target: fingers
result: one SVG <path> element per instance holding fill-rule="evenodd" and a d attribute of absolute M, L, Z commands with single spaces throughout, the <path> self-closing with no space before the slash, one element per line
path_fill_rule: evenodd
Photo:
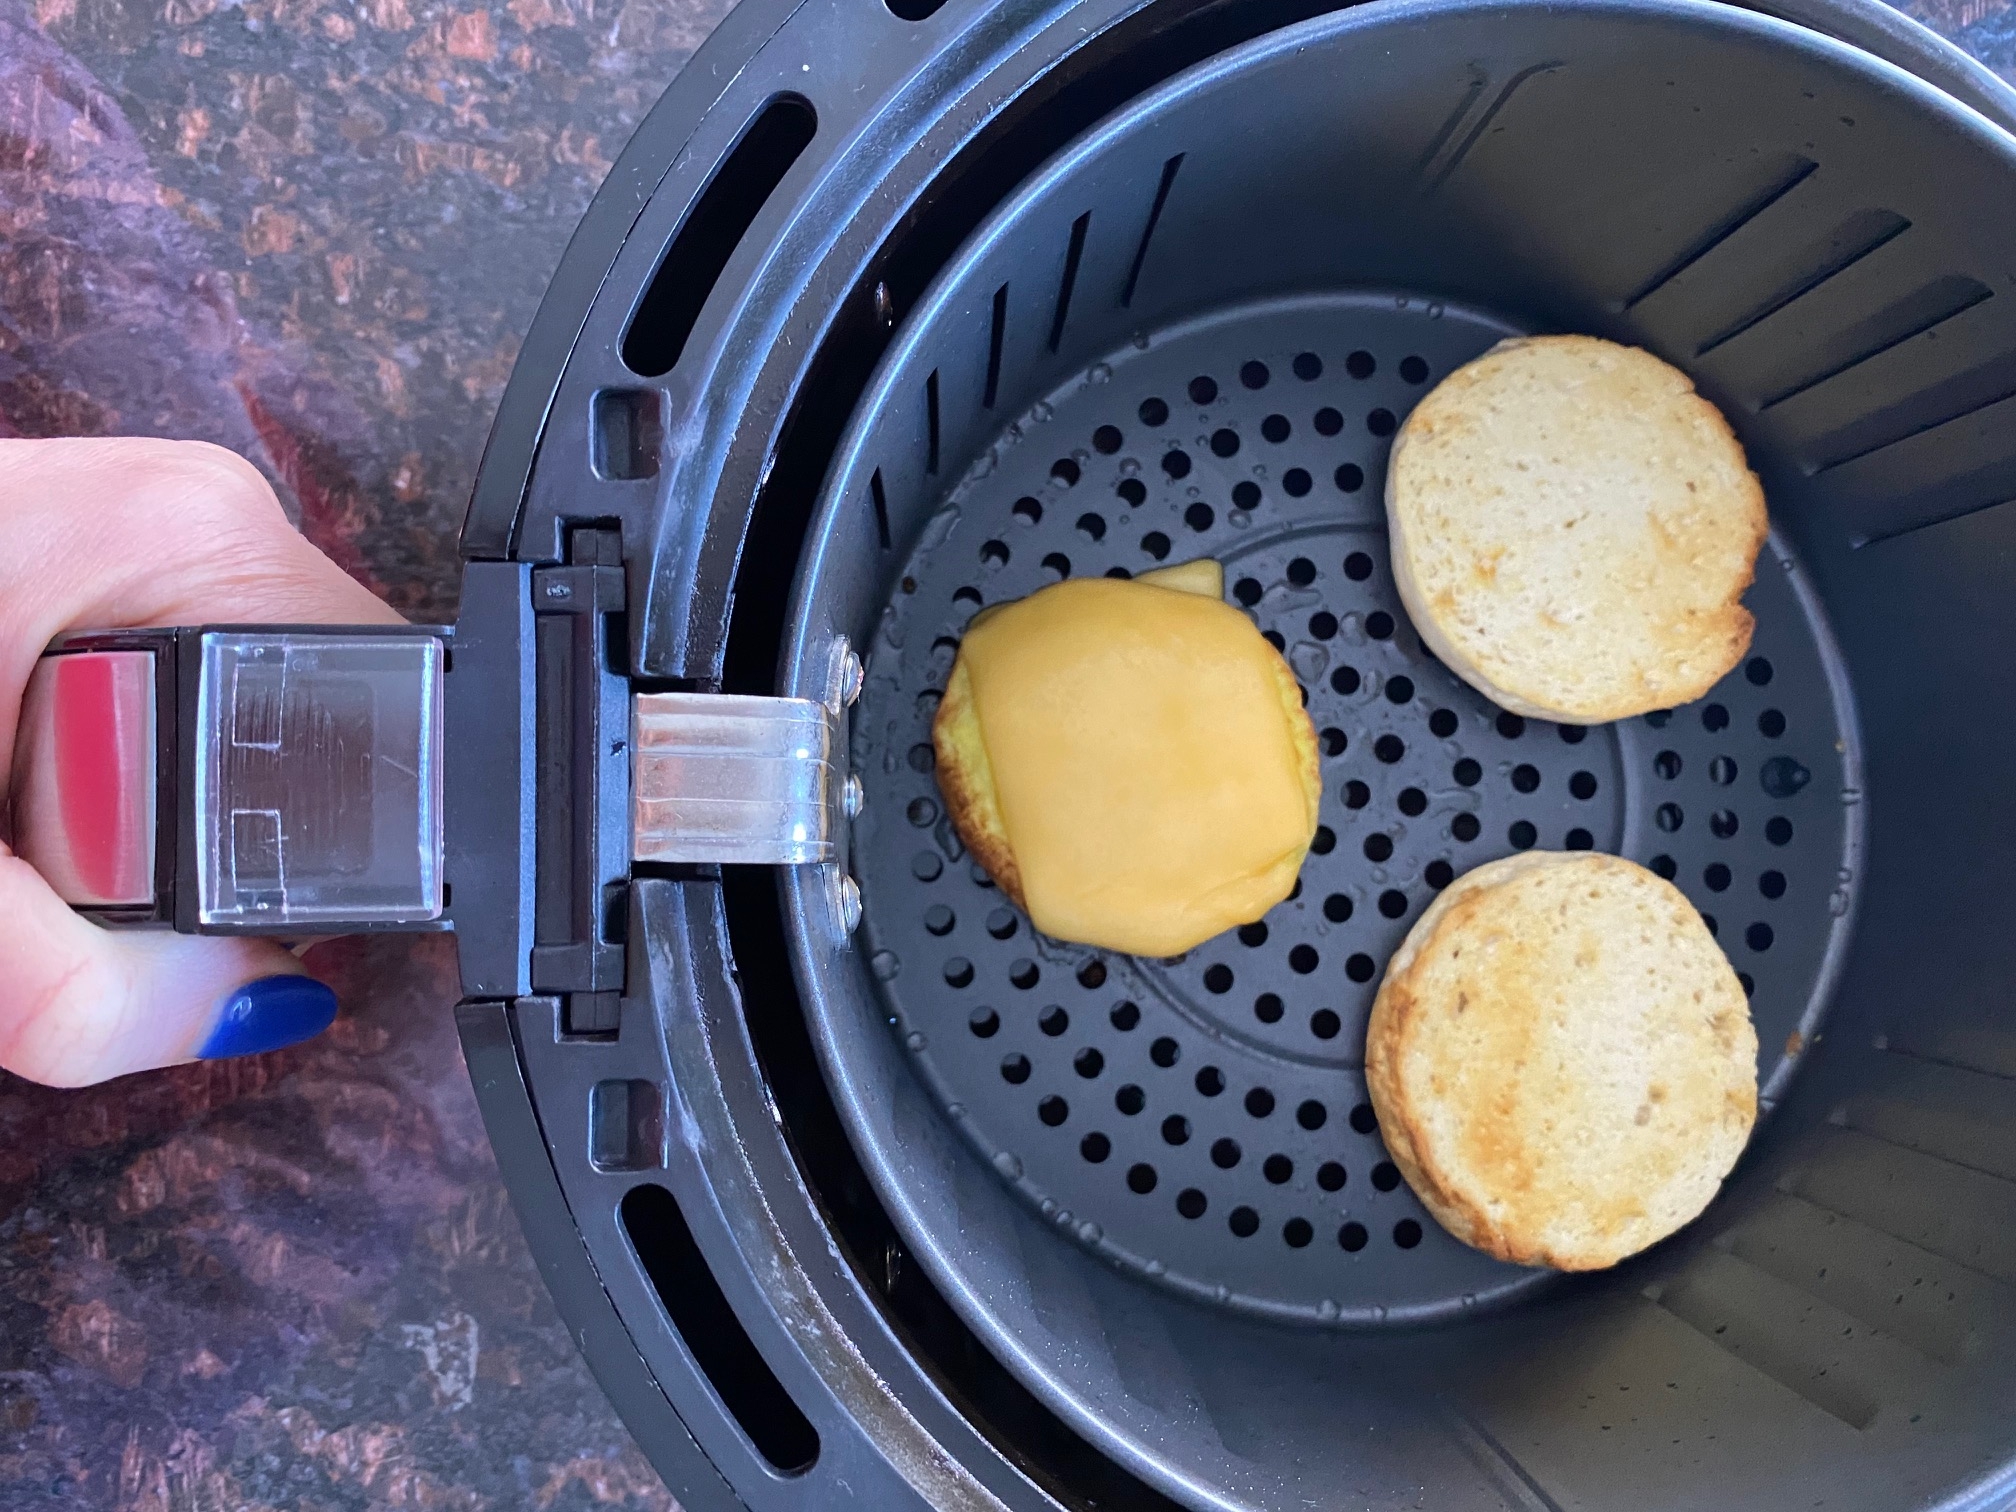
<path fill-rule="evenodd" d="M 320 1032 L 335 1017 L 336 999 L 327 987 L 302 974 L 299 962 L 274 941 L 103 930 L 71 912 L 24 861 L 0 854 L 0 1067 L 44 1084 L 77 1087 L 148 1068 L 277 1048 Z"/>
<path fill-rule="evenodd" d="M 258 470 L 228 451 L 201 443 L 117 440 L 0 441 L 0 789 L 11 777 L 19 711 L 29 675 L 46 643 L 65 630 L 207 623 L 382 623 L 399 617 L 296 533 Z M 41 1082 L 72 1087 L 155 1066 L 275 1048 L 321 1031 L 335 1015 L 335 997 L 273 941 L 103 930 L 74 914 L 27 863 L 0 847 L 0 1067 Z"/>
<path fill-rule="evenodd" d="M 13 750 L 15 713 L 34 662 L 51 638 L 68 629 L 204 623 L 396 623 L 395 612 L 341 571 L 291 526 L 264 478 L 244 458 L 206 443 L 117 438 L 37 441 L 0 440 L 0 530 L 7 548 L 0 552 L 0 774 Z"/>

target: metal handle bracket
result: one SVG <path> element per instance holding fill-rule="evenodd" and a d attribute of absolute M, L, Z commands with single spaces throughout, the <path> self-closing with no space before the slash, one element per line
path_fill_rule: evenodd
<path fill-rule="evenodd" d="M 828 872 L 842 934 L 850 933 L 859 917 L 859 891 L 847 872 L 847 823 L 861 808 L 861 783 L 848 770 L 847 710 L 860 691 L 861 661 L 843 641 L 836 643 L 827 700 L 684 692 L 635 694 L 632 707 L 632 858 L 641 862 L 818 866 Z"/>

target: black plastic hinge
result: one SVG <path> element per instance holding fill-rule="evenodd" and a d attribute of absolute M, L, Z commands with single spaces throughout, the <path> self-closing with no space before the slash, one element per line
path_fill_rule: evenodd
<path fill-rule="evenodd" d="M 622 611 L 625 606 L 625 589 L 622 571 L 616 566 L 570 564 L 538 568 L 533 573 L 534 612 L 545 614 L 560 613 L 581 615 Z"/>
<path fill-rule="evenodd" d="M 629 867 L 629 689 L 618 659 L 625 641 L 626 588 L 617 530 L 579 526 L 568 533 L 568 563 L 534 569 L 529 580 L 535 625 L 537 702 L 536 761 L 537 852 L 531 982 L 534 992 L 562 995 L 564 1016 L 587 1033 L 613 1032 L 609 1009 L 625 985 L 623 926 Z"/>

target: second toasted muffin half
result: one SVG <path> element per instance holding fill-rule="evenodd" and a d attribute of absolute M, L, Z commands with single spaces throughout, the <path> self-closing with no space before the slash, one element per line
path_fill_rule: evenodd
<path fill-rule="evenodd" d="M 1574 723 L 1606 722 L 1697 699 L 1742 660 L 1754 625 L 1742 601 L 1768 528 L 1763 492 L 1727 422 L 1680 371 L 1642 350 L 1581 335 L 1509 340 L 1453 373 L 1420 402 L 1400 431 L 1390 460 L 1386 496 L 1395 584 L 1419 633 L 1444 664 L 1504 708 L 1523 715 Z"/>
<path fill-rule="evenodd" d="M 1634 863 L 1603 854 L 1530 852 L 1479 867 L 1451 884 L 1417 922 L 1388 966 L 1369 1021 L 1365 1074 L 1383 1138 L 1401 1172 L 1437 1221 L 1460 1239 L 1503 1260 L 1577 1271 L 1609 1266 L 1673 1233 L 1704 1209 L 1743 1149 L 1756 1116 L 1757 1043 L 1743 988 L 1697 911 L 1675 887 Z"/>

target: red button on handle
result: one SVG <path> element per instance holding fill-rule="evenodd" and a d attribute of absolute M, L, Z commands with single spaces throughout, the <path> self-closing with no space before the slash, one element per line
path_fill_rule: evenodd
<path fill-rule="evenodd" d="M 147 907 L 155 900 L 156 806 L 156 658 L 149 651 L 111 650 L 50 654 L 39 661 L 24 695 L 11 786 L 13 847 L 71 904 L 98 907 Z"/>

